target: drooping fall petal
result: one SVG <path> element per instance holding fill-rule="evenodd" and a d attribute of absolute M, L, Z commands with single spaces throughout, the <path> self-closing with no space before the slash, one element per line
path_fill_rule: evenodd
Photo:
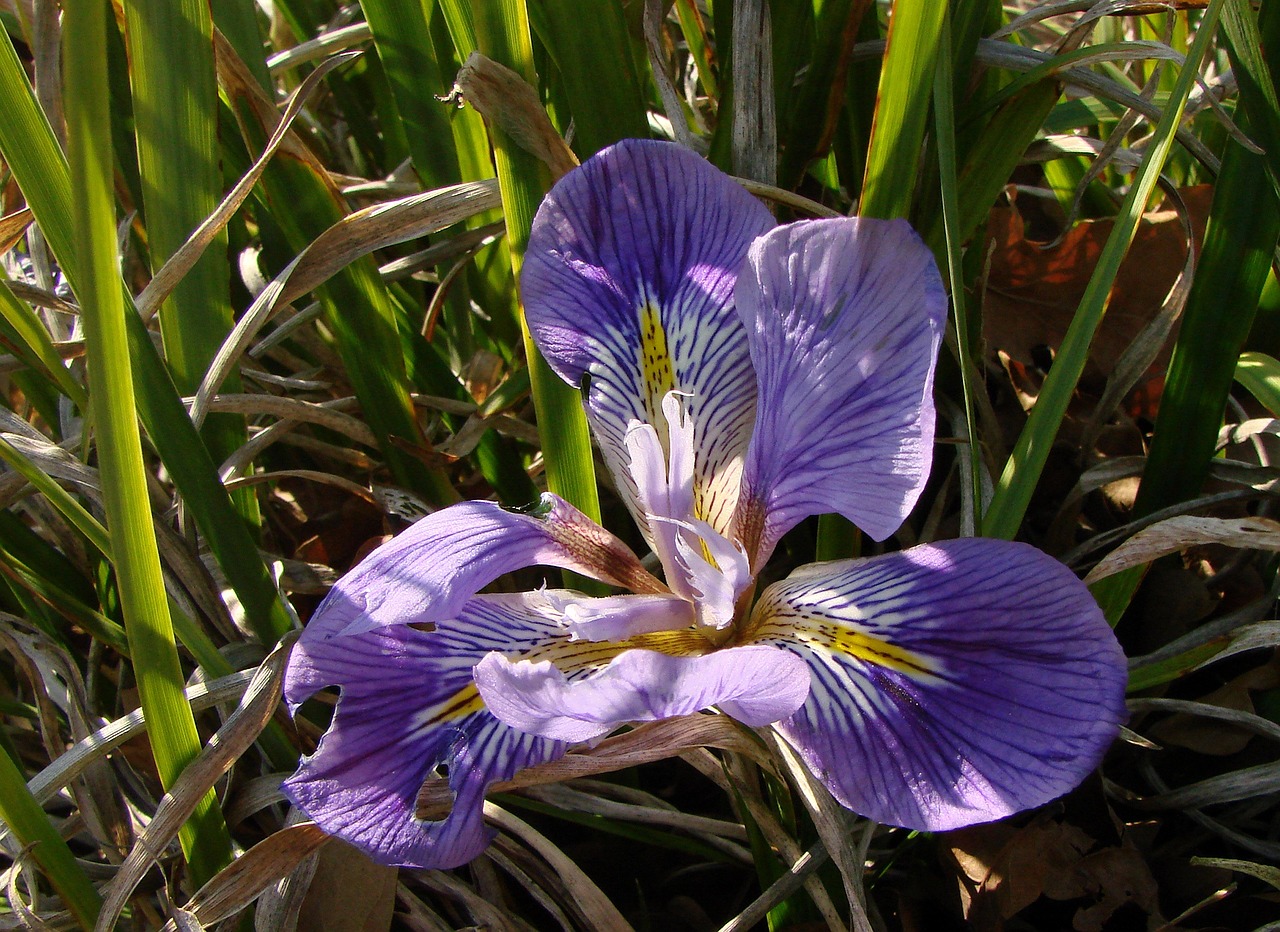
<path fill-rule="evenodd" d="M 546 198 L 534 221 L 520 282 L 527 320 L 541 351 L 558 374 L 573 385 L 585 385 L 585 402 L 596 437 L 623 493 L 647 533 L 628 466 L 625 438 L 631 421 L 652 424 L 663 439 L 667 434 L 661 400 L 674 388 L 687 396 L 686 410 L 694 426 L 696 516 L 725 532 L 733 515 L 741 464 L 753 421 L 755 389 L 743 328 L 732 307 L 734 280 L 751 241 L 774 225 L 767 210 L 733 181 L 692 152 L 668 143 L 628 139 L 601 152 L 561 179 Z"/>
<path fill-rule="evenodd" d="M 767 645 L 728 648 L 700 656 L 676 656 L 647 649 L 626 650 L 597 672 L 573 682 L 552 662 L 513 662 L 499 653 L 490 654 L 475 669 L 476 684 L 494 715 L 521 731 L 568 742 L 591 741 L 629 722 L 650 721 L 690 714 L 715 705 L 749 726 L 764 726 L 792 714 L 804 701 L 809 689 L 809 672 L 802 659 Z"/>
<path fill-rule="evenodd" d="M 1048 802 L 1075 787 L 1097 765 L 1125 718 L 1123 695 L 1127 677 L 1124 655 L 1086 587 L 1058 562 L 1025 544 L 966 538 L 869 559 L 810 565 L 765 591 L 752 618 L 748 637 L 786 649 L 805 659 L 813 675 L 810 697 L 796 714 L 775 726 L 843 805 L 878 821 L 932 832 L 992 820 Z"/>
<path fill-rule="evenodd" d="M 438 621 L 452 617 L 472 596 L 503 574 L 540 563 L 565 568 L 640 592 L 661 593 L 668 590 L 644 569 L 628 547 L 559 497 L 545 492 L 537 506 L 523 511 L 511 511 L 489 501 L 468 501 L 432 513 L 374 551 L 334 586 L 307 626 L 304 641 L 354 634 L 385 626 Z"/>
<path fill-rule="evenodd" d="M 783 533 L 810 514 L 842 513 L 873 538 L 882 540 L 898 528 L 920 495 L 931 464 L 934 417 L 932 394 L 933 371 L 948 306 L 931 252 L 905 222 L 850 218 L 800 222 L 777 228 L 753 243 L 735 289 L 737 310 L 745 324 L 758 386 L 756 424 L 747 455 L 738 529 L 759 567 Z"/>
<path fill-rule="evenodd" d="M 304 637 L 295 645 L 286 673 L 285 696 L 292 710 L 323 687 L 337 686 L 341 692 L 331 725 L 316 750 L 284 784 L 285 793 L 323 829 L 360 848 L 381 864 L 439 869 L 459 865 L 477 856 L 493 837 L 482 819 L 483 793 L 490 783 L 510 778 L 517 770 L 562 756 L 565 745 L 512 729 L 487 712 L 472 679 L 472 667 L 493 649 L 538 651 L 566 640 L 562 627 L 524 608 L 524 596 L 480 596 L 465 605 L 457 617 L 428 632 L 402 625 L 382 627 L 352 636 L 325 639 Z M 455 800 L 448 817 L 433 821 L 415 816 L 417 794 L 424 781 L 443 765 Z"/>

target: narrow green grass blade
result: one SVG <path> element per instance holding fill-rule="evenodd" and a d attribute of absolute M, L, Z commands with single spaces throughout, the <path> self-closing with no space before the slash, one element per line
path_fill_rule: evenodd
<path fill-rule="evenodd" d="M 0 437 L 0 458 L 26 478 L 39 493 L 101 553 L 109 560 L 113 560 L 110 538 L 105 528 L 69 493 L 6 440 Z M 218 651 L 216 646 L 199 626 L 170 601 L 170 609 L 175 631 L 179 639 L 210 677 L 225 676 L 235 671 Z M 114 623 L 103 617 L 95 620 L 100 627 L 89 631 L 116 649 L 128 653 L 123 628 L 116 632 Z M 46 578 L 60 578 L 46 574 Z"/>
<path fill-rule="evenodd" d="M 1225 154 L 1215 191 L 1200 259 L 1165 382 L 1152 443 L 1135 507 L 1137 517 L 1196 495 L 1208 475 L 1224 407 L 1268 272 L 1280 229 L 1280 212 L 1273 188 L 1268 184 L 1265 160 L 1232 142 Z"/>
<path fill-rule="evenodd" d="M 718 102 L 720 95 L 719 86 L 714 65 L 713 50 L 707 36 L 705 23 L 694 0 L 675 0 L 675 9 L 681 29 L 698 71 L 699 80 L 708 97 Z"/>
<path fill-rule="evenodd" d="M 871 7 L 869 0 L 818 0 L 814 4 L 814 49 L 802 83 L 797 91 L 793 111 L 802 117 L 789 124 L 788 140 L 783 152 L 778 184 L 790 190 L 798 184 L 807 165 L 814 159 L 825 155 L 830 146 L 845 94 L 847 73 L 855 40 L 863 17 Z"/>
<path fill-rule="evenodd" d="M 1273 357 L 1257 352 L 1241 353 L 1237 364 L 1234 378 L 1275 416 L 1280 417 L 1280 362 Z"/>
<path fill-rule="evenodd" d="M 943 20 L 948 5 L 934 0 L 896 0 L 892 9 L 885 57 L 881 72 L 876 109 L 858 211 L 863 216 L 886 218 L 907 217 L 910 212 L 922 143 L 928 123 L 929 105 Z"/>
<path fill-rule="evenodd" d="M 1009 539 L 1015 538 L 1087 358 L 1090 343 L 1107 306 L 1110 289 L 1168 155 L 1189 94 L 1212 38 L 1223 0 L 1214 0 L 1207 10 L 1179 76 L 1173 97 L 1168 101 L 1109 237 L 1038 399 L 999 480 L 983 525 L 984 535 Z"/>
<path fill-rule="evenodd" d="M 325 318 L 367 422 L 379 439 L 381 450 L 397 481 L 439 506 L 455 502 L 459 496 L 442 470 L 427 467 L 403 448 L 427 446 L 413 409 L 400 338 L 397 330 L 395 302 L 379 275 L 373 258 L 366 256 L 352 262 L 315 291 L 325 311 Z M 346 216 L 346 206 L 332 182 L 314 163 L 282 151 L 267 166 L 261 181 L 271 216 L 279 225 L 295 254 L 301 252 L 319 235 Z M 222 87 L 231 100 L 249 151 L 261 151 L 279 119 L 275 106 L 243 65 L 231 60 L 235 52 L 224 46 L 228 61 Z"/>
<path fill-rule="evenodd" d="M 178 660 L 151 518 L 130 366 L 119 364 L 129 358 L 124 304 L 118 272 L 106 58 L 106 6 L 85 2 L 68 7 L 64 17 L 65 109 L 73 205 L 72 228 L 81 274 L 75 291 L 80 300 L 103 495 L 117 568 L 117 579 L 140 699 L 149 723 L 152 749 L 163 784 L 170 787 L 202 748 L 192 712 L 183 695 L 184 677 Z M 198 805 L 179 835 L 196 886 L 202 885 L 231 859 L 230 837 L 212 789 Z"/>
<path fill-rule="evenodd" d="M 17 298 L 4 280 L 0 278 L 0 313 L 24 344 L 28 354 L 39 362 L 62 391 L 78 408 L 84 411 L 89 403 L 84 390 L 67 369 L 54 346 L 47 330 L 28 305 Z"/>
<path fill-rule="evenodd" d="M 24 847 L 30 846 L 32 856 L 45 873 L 78 924 L 85 930 L 92 930 L 103 903 L 92 883 L 78 865 L 74 856 L 27 787 L 24 777 L 8 753 L 0 749 L 0 818 Z"/>
<path fill-rule="evenodd" d="M 131 307 L 124 316 L 137 395 L 138 414 L 201 531 L 245 609 L 250 624 L 264 643 L 274 644 L 292 625 L 274 582 L 258 554 L 256 545 L 217 477 L 215 466 L 192 424 L 143 323 Z M 73 196 L 67 162 L 38 106 L 11 42 L 6 35 L 0 39 L 0 96 L 6 103 L 0 110 L 0 149 L 68 280 L 74 285 L 80 280 L 80 264 L 74 247 L 71 226 Z"/>
<path fill-rule="evenodd" d="M 969 527 L 978 528 L 982 505 L 982 460 L 976 410 L 972 340 L 975 330 L 968 317 L 963 274 L 961 248 L 957 227 L 959 209 L 954 102 L 953 98 L 952 45 L 951 16 L 944 15 L 934 89 L 935 136 L 939 162 L 940 191 L 946 242 L 946 264 L 951 295 L 956 336 L 957 356 L 963 394 L 969 454 L 968 475 L 973 513 L 966 516 Z"/>
<path fill-rule="evenodd" d="M 13 591 L 26 608 L 36 608 L 27 616 L 55 641 L 69 648 L 73 640 L 66 625 L 74 625 L 127 657 L 131 654 L 123 627 L 93 607 L 96 602 L 94 587 L 66 557 L 28 527 L 13 512 L 0 512 L 0 571 L 13 585 Z"/>
<path fill-rule="evenodd" d="M 569 501 L 594 520 L 601 519 L 589 434 L 578 391 L 560 381 L 540 355 L 522 318 L 521 322 L 532 391 L 545 460 L 549 488 Z M 497 127 L 492 132 L 496 165 L 508 230 L 507 240 L 513 272 L 518 277 L 533 218 L 550 182 L 546 168 L 535 157 L 521 149 Z M 522 0 L 496 0 L 476 8 L 476 31 L 482 53 L 535 83 L 528 19 Z M 445 0 L 444 6 L 458 5 L 461 0 Z"/>
<path fill-rule="evenodd" d="M 434 50 L 426 8 L 422 0 L 362 0 L 361 4 L 394 97 L 397 114 L 406 136 L 413 164 L 425 188 L 439 187 L 462 180 L 457 152 L 454 146 L 448 104 L 437 98 L 447 90 Z"/>
<path fill-rule="evenodd" d="M 1240 100 L 1250 120 L 1252 136 L 1264 150 L 1264 156 L 1274 185 L 1280 186 L 1280 102 L 1275 84 L 1277 75 L 1275 46 L 1280 40 L 1280 15 L 1275 14 L 1273 5 L 1255 14 L 1247 0 L 1228 0 L 1222 14 L 1223 32 L 1231 62 L 1240 87 Z"/>
<path fill-rule="evenodd" d="M 37 491 L 44 495 L 57 510 L 95 547 L 105 555 L 110 555 L 110 541 L 106 529 L 68 492 L 36 466 L 7 440 L 0 436 L 0 458 L 27 479 Z"/>
<path fill-rule="evenodd" d="M 211 9 L 205 0 L 129 0 L 125 4 L 126 34 L 144 218 L 151 269 L 155 273 L 217 206 L 222 194 L 217 127 L 218 98 L 213 55 Z M 181 280 L 158 312 L 167 363 L 175 383 L 184 396 L 195 393 L 214 355 L 233 325 L 226 232 L 221 233 Z M 201 433 L 215 458 L 223 460 L 247 441 L 243 420 L 229 414 L 207 418 Z M 247 523 L 256 527 L 260 521 L 256 498 L 250 489 L 232 496 Z M 238 379 L 232 379 L 226 390 L 238 392 Z"/>
<path fill-rule="evenodd" d="M 600 3 L 595 0 L 535 0 L 546 24 L 546 31 L 539 36 L 557 65 L 560 83 L 567 97 L 574 126 L 573 150 L 584 159 L 619 139 L 648 136 L 648 128 L 644 102 L 621 6 L 617 3 Z M 585 22 L 591 22 L 591 29 L 582 28 Z"/>
<path fill-rule="evenodd" d="M 959 207 L 956 230 L 962 242 L 987 218 L 991 206 L 1021 160 L 1059 96 L 1058 86 L 1052 81 L 1046 80 L 1023 91 L 1000 108 L 966 155 L 959 179 Z M 941 213 L 934 216 L 924 235 L 927 244 L 937 254 L 944 248 L 945 234 Z"/>

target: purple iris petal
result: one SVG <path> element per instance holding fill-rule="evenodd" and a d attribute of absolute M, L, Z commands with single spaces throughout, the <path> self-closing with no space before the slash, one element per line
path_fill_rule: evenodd
<path fill-rule="evenodd" d="M 593 675 L 572 682 L 552 663 L 513 662 L 495 651 L 475 667 L 476 684 L 494 716 L 524 732 L 570 742 L 590 741 L 608 734 L 622 724 L 691 714 L 715 705 L 749 726 L 764 726 L 792 714 L 802 703 L 809 692 L 809 671 L 803 660 L 765 644 L 724 649 L 701 656 L 674 656 L 649 650 L 629 649 Z"/>
<path fill-rule="evenodd" d="M 1099 762 L 1124 719 L 1125 659 L 1087 588 L 1061 564 L 1026 544 L 964 538 L 881 557 L 809 566 L 767 590 L 753 615 L 751 638 L 793 651 L 808 662 L 814 679 L 809 699 L 795 715 L 776 726 L 841 803 L 878 821 L 924 830 L 943 830 L 995 819 L 1048 802 L 1075 787 Z"/>
<path fill-rule="evenodd" d="M 767 210 L 738 185 L 694 153 L 668 143 L 628 139 L 599 153 L 556 183 L 534 220 L 520 284 L 529 325 L 543 354 L 561 378 L 577 386 L 590 376 L 584 402 L 607 462 L 642 525 L 624 442 L 630 421 L 653 424 L 661 438 L 667 436 L 660 402 L 674 388 L 688 395 L 687 411 L 694 425 L 696 491 L 699 516 L 724 533 L 733 515 L 741 457 L 751 431 L 756 387 L 742 326 L 732 308 L 734 281 L 751 241 L 775 224 Z"/>
<path fill-rule="evenodd" d="M 906 223 L 854 218 L 799 222 L 776 229 L 754 243 L 736 287 L 737 310 L 745 323 L 758 385 L 756 424 L 745 466 L 743 500 L 739 502 L 740 530 L 758 568 L 781 535 L 809 514 L 842 513 L 878 541 L 896 530 L 919 497 L 930 468 L 934 422 L 932 395 L 933 370 L 948 305 L 932 255 Z"/>
<path fill-rule="evenodd" d="M 353 636 L 323 640 L 305 633 L 293 650 L 286 674 L 285 697 L 293 709 L 322 687 L 337 686 L 341 690 L 332 725 L 316 750 L 283 785 L 288 796 L 325 830 L 360 848 L 381 864 L 444 869 L 467 862 L 482 851 L 494 834 L 482 824 L 483 793 L 490 783 L 510 778 L 516 771 L 563 755 L 565 745 L 510 729 L 485 710 L 472 679 L 472 666 L 494 649 L 534 650 L 565 639 L 560 626 L 524 609 L 524 596 L 479 596 L 466 605 L 455 620 L 442 623 L 431 633 L 404 626 L 380 628 Z M 438 822 L 415 817 L 416 796 L 425 779 L 440 765 L 448 767 L 448 780 L 456 799 L 449 815 Z"/>
<path fill-rule="evenodd" d="M 382 626 L 437 621 L 452 617 L 469 598 L 503 574 L 539 563 L 568 569 L 641 592 L 666 592 L 665 587 L 647 572 L 627 546 L 559 497 L 545 493 L 537 507 L 517 513 L 485 500 L 460 503 L 431 514 L 374 551 L 334 586 L 305 629 L 310 639 L 356 634 Z"/>

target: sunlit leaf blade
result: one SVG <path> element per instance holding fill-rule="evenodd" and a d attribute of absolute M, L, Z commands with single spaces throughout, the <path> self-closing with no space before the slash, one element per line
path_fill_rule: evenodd
<path fill-rule="evenodd" d="M 589 434 L 577 390 L 560 381 L 543 360 L 522 321 L 524 343 L 550 489 L 598 521 L 600 513 Z M 533 218 L 550 182 L 546 167 L 515 144 L 506 134 L 496 128 L 492 131 L 496 166 L 507 224 L 507 242 L 514 272 L 517 278 Z M 477 8 L 476 29 L 482 53 L 519 73 L 527 82 L 533 78 L 531 38 L 523 0 L 506 0 Z M 444 0 L 445 8 L 456 6 L 459 0 Z"/>
<path fill-rule="evenodd" d="M 86 930 L 92 929 L 103 903 L 95 888 L 78 864 L 69 848 L 28 789 L 23 776 L 7 752 L 0 750 L 0 820 L 6 824 L 21 844 L 31 846 L 31 856 L 43 869 L 80 927 Z"/>
<path fill-rule="evenodd" d="M 928 0 L 896 0 L 892 8 L 885 58 L 882 68 L 875 115 L 858 212 L 862 216 L 889 218 L 908 216 L 914 192 L 919 155 L 927 126 L 936 59 L 946 5 Z"/>
<path fill-rule="evenodd" d="M 1169 100 L 1094 271 L 1031 414 L 1005 466 L 982 525 L 984 535 L 1011 539 L 1016 535 L 1086 361 L 1091 340 L 1107 307 L 1110 289 L 1168 155 L 1199 65 L 1208 49 L 1223 0 L 1216 0 L 1208 9 L 1178 79 L 1174 95 Z"/>
<path fill-rule="evenodd" d="M 163 782 L 170 787 L 202 749 L 192 713 L 183 696 L 184 677 L 178 659 L 151 517 L 130 366 L 118 363 L 129 358 L 124 303 L 119 280 L 110 153 L 110 112 L 106 100 L 105 7 L 83 3 L 67 13 L 64 26 L 67 55 L 65 110 L 67 118 L 68 160 L 73 201 L 72 234 L 81 274 L 74 288 L 81 305 L 102 488 L 117 570 L 117 580 L 140 698 L 149 722 L 152 750 Z M 231 858 L 230 838 L 213 790 L 207 792 L 179 834 L 193 877 L 202 884 Z"/>
<path fill-rule="evenodd" d="M 215 208 L 221 196 L 222 176 L 218 161 L 217 94 L 209 4 L 189 0 L 129 0 L 125 9 L 134 119 L 146 231 L 152 270 L 156 272 Z M 224 230 L 187 272 L 158 311 L 169 371 L 183 395 L 194 393 L 233 321 L 229 287 L 230 275 Z M 225 458 L 246 442 L 244 423 L 234 416 L 220 415 L 207 420 L 201 434 L 217 460 Z M 251 526 L 259 522 L 256 497 L 247 492 L 233 496 L 239 509 Z M 238 391 L 239 379 L 228 380 L 228 391 Z"/>
<path fill-rule="evenodd" d="M 250 625 L 265 643 L 272 643 L 291 627 L 290 618 L 247 530 L 217 477 L 215 467 L 192 425 L 145 326 L 131 307 L 123 319 L 128 332 L 130 361 L 134 369 L 137 412 L 200 529 L 245 608 Z M 63 271 L 73 285 L 79 280 L 81 267 L 73 245 L 70 222 L 73 201 L 67 162 L 37 104 L 8 37 L 0 43 L 0 91 L 7 103 L 0 111 L 0 147 Z"/>

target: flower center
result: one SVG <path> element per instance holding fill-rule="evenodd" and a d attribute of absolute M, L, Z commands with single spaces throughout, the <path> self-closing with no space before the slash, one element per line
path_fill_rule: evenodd
<path fill-rule="evenodd" d="M 652 533 L 655 551 L 663 566 L 670 590 L 694 605 L 697 626 L 716 642 L 723 639 L 734 620 L 737 600 L 752 582 L 748 559 L 740 548 L 695 513 L 693 426 L 686 416 L 680 392 L 668 391 L 661 404 L 669 434 L 665 452 L 654 425 L 632 420 L 625 440 L 630 459 L 630 470 L 637 486 L 640 502 Z"/>

